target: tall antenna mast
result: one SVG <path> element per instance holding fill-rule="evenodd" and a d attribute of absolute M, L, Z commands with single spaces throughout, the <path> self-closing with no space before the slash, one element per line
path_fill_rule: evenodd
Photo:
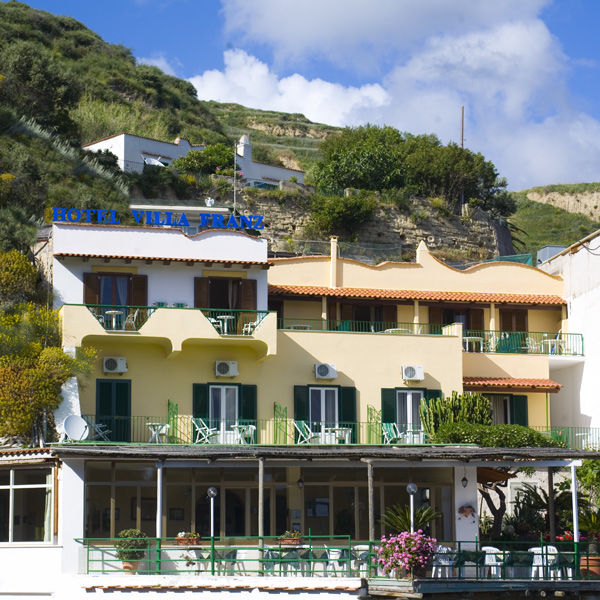
<path fill-rule="evenodd" d="M 233 182 L 233 211 L 235 215 L 236 209 L 236 179 L 237 161 L 236 157 L 237 153 L 237 141 L 234 141 L 234 159 Z"/>

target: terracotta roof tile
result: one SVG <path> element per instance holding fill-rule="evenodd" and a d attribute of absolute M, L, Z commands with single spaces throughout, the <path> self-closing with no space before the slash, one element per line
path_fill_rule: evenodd
<path fill-rule="evenodd" d="M 483 292 L 435 291 L 399 290 L 371 288 L 333 288 L 321 286 L 275 285 L 269 285 L 269 293 L 273 295 L 288 295 L 321 296 L 348 298 L 371 298 L 400 300 L 404 299 L 461 302 L 488 302 L 537 305 L 565 305 L 567 301 L 556 295 L 517 294 L 507 293 Z"/>
<path fill-rule="evenodd" d="M 550 379 L 520 378 L 477 377 L 463 377 L 463 386 L 465 390 L 471 391 L 483 389 L 489 390 L 494 389 L 500 389 L 504 390 L 509 389 L 516 391 L 531 391 L 558 392 L 562 385 Z"/>
<path fill-rule="evenodd" d="M 269 261 L 256 261 L 234 260 L 217 259 L 195 258 L 174 258 L 166 257 L 136 256 L 114 255 L 79 253 L 69 253 L 61 252 L 53 255 L 60 259 L 66 257 L 100 258 L 107 259 L 138 260 L 184 262 L 204 263 L 227 264 L 267 265 L 270 265 Z"/>

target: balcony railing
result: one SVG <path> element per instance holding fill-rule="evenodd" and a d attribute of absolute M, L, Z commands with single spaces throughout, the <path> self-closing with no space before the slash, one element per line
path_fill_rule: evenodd
<path fill-rule="evenodd" d="M 82 415 L 88 424 L 89 434 L 85 441 L 100 443 L 133 443 L 142 444 L 151 443 L 184 445 L 188 444 L 255 445 L 342 445 L 350 444 L 371 445 L 419 445 L 429 443 L 423 430 L 393 423 L 367 422 L 312 422 L 289 419 L 274 419 L 255 420 L 241 419 L 233 420 L 193 418 L 189 415 L 163 416 L 138 416 Z"/>
<path fill-rule="evenodd" d="M 565 446 L 572 449 L 591 450 L 600 450 L 600 428 L 578 427 L 569 427 L 559 426 L 545 427 L 533 427 L 531 428 L 546 435 L 552 439 L 563 442 Z"/>
<path fill-rule="evenodd" d="M 364 321 L 321 319 L 311 319 L 286 317 L 278 319 L 278 328 L 285 330 L 297 330 L 331 332 L 351 332 L 405 335 L 424 335 L 428 334 L 447 335 L 443 330 L 443 326 L 439 324 L 421 323 L 405 323 L 394 321 Z"/>
<path fill-rule="evenodd" d="M 550 355 L 582 356 L 584 352 L 582 334 L 574 333 L 524 332 L 491 331 L 486 330 L 465 330 L 463 334 L 463 349 L 470 352 L 508 353 Z"/>
<path fill-rule="evenodd" d="M 460 541 L 438 542 L 435 553 L 427 566 L 412 574 L 404 571 L 385 573 L 377 560 L 379 542 L 354 540 L 349 536 L 313 536 L 309 534 L 297 540 L 266 536 L 261 537 L 149 538 L 142 540 L 142 558 L 127 566 L 117 556 L 116 544 L 119 539 L 97 538 L 75 539 L 85 548 L 85 574 L 110 574 L 135 571 L 139 574 L 241 576 L 279 576 L 300 575 L 306 577 L 359 577 L 371 579 L 405 579 L 412 575 L 419 580 L 434 580 L 442 586 L 446 582 L 466 580 L 496 585 L 507 580 L 520 583 L 524 587 L 542 581 L 575 581 L 598 577 L 591 571 L 600 560 L 589 543 L 526 541 Z"/>
<path fill-rule="evenodd" d="M 169 306 L 159 302 L 152 306 L 112 305 L 86 305 L 92 314 L 107 331 L 138 331 L 156 310 L 172 310 L 182 309 L 192 311 L 200 311 L 208 320 L 220 335 L 251 335 L 269 311 L 202 308 L 188 308 L 186 304 L 180 303 Z"/>

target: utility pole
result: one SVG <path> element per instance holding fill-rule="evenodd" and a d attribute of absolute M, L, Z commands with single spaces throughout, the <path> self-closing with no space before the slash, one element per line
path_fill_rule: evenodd
<path fill-rule="evenodd" d="M 461 116 L 460 137 L 460 147 L 464 149 L 464 105 L 461 105 Z"/>
<path fill-rule="evenodd" d="M 237 141 L 234 141 L 234 158 L 233 181 L 233 214 L 235 214 L 236 210 L 236 181 L 237 159 Z"/>

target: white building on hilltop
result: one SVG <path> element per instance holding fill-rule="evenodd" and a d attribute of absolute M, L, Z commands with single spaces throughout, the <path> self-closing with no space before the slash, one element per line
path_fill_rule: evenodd
<path fill-rule="evenodd" d="M 192 145 L 187 139 L 178 137 L 173 143 L 129 134 L 121 133 L 84 145 L 84 149 L 92 152 L 109 151 L 117 157 L 120 169 L 126 172 L 142 173 L 145 165 L 166 166 L 170 164 L 176 159 L 187 155 L 190 150 L 204 150 L 206 145 Z"/>
<path fill-rule="evenodd" d="M 92 152 L 109 151 L 117 157 L 119 168 L 126 172 L 141 173 L 146 165 L 157 166 L 169 166 L 175 159 L 185 156 L 192 150 L 204 150 L 206 145 L 192 145 L 187 139 L 178 137 L 174 143 L 166 142 L 144 137 L 121 133 L 84 145 L 84 149 Z M 257 187 L 276 187 L 279 181 L 295 181 L 299 183 L 304 183 L 304 171 L 270 165 L 252 160 L 252 147 L 248 135 L 242 135 L 236 146 L 236 154 L 237 170 L 242 173 L 241 178 L 245 180 L 248 186 Z"/>

